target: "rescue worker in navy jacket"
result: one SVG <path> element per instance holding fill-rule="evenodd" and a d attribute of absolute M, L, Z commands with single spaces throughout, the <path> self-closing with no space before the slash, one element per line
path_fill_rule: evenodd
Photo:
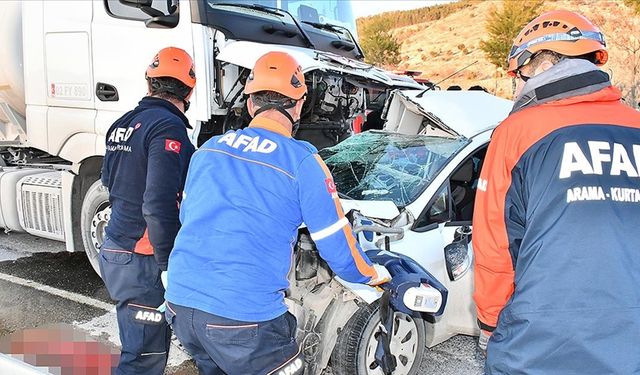
<path fill-rule="evenodd" d="M 481 173 L 473 220 L 475 260 L 475 298 L 479 323 L 482 330 L 481 345 L 488 341 L 485 373 L 492 374 L 640 374 L 640 247 L 637 240 L 640 214 L 640 113 L 622 103 L 619 90 L 612 86 L 608 75 L 596 66 L 606 63 L 608 57 L 604 36 L 590 21 L 578 14 L 567 11 L 551 11 L 531 21 L 516 38 L 509 57 L 509 73 L 517 79 L 514 110 L 497 128 L 492 137 Z"/>
<path fill-rule="evenodd" d="M 182 225 L 169 261 L 166 316 L 179 339 L 195 360 L 201 374 L 269 374 L 274 373 L 301 374 L 304 368 L 300 350 L 295 340 L 296 320 L 287 310 L 283 293 L 288 287 L 287 275 L 292 265 L 293 250 L 299 227 L 304 220 L 322 256 L 336 273 L 347 281 L 377 285 L 391 278 L 383 266 L 373 265 L 357 244 L 349 223 L 343 212 L 332 177 L 312 145 L 292 138 L 292 126 L 299 121 L 306 88 L 302 69 L 293 57 L 283 52 L 270 52 L 258 59 L 245 87 L 245 93 L 249 94 L 248 109 L 253 119 L 247 128 L 229 132 L 209 140 L 194 154 L 188 175 L 180 216 Z"/>
<path fill-rule="evenodd" d="M 189 106 L 189 99 L 196 82 L 192 59 L 186 52 L 178 48 L 169 47 L 159 51 L 146 71 L 149 93 L 134 110 L 127 113 L 111 126 L 106 136 L 106 151 L 102 172 L 102 182 L 109 190 L 109 199 L 112 206 L 110 220 L 106 229 L 106 237 L 100 252 L 100 268 L 102 277 L 112 298 L 117 301 L 117 316 L 122 348 L 120 361 L 115 374 L 163 374 L 167 359 L 171 332 L 161 313 L 156 310 L 164 301 L 163 277 L 167 268 L 168 259 L 179 227 L 178 208 L 189 162 L 194 149 L 187 135 L 188 121 L 184 114 Z"/>

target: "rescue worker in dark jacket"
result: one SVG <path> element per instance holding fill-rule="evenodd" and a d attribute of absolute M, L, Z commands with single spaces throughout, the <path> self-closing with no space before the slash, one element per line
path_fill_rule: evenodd
<path fill-rule="evenodd" d="M 290 269 L 299 226 L 304 221 L 323 258 L 338 275 L 348 281 L 377 285 L 391 279 L 384 266 L 373 265 L 357 244 L 350 225 L 343 212 L 332 176 L 312 145 L 292 138 L 292 126 L 299 120 L 306 90 L 305 80 L 300 66 L 294 58 L 284 52 L 270 52 L 258 59 L 245 87 L 245 93 L 249 94 L 248 109 L 253 119 L 247 128 L 229 132 L 209 140 L 194 154 L 188 175 L 180 216 L 182 225 L 169 261 L 166 316 L 177 336 L 195 360 L 201 374 L 301 374 L 304 369 L 302 354 L 295 340 L 296 318 L 287 311 L 283 295 L 288 286 L 287 275 Z"/>
<path fill-rule="evenodd" d="M 516 38 L 510 54 L 508 72 L 517 79 L 514 111 L 495 129 L 481 173 L 473 220 L 475 261 L 475 298 L 479 323 L 482 330 L 481 344 L 488 341 L 485 373 L 492 374 L 640 374 L 640 247 L 637 240 L 640 218 L 640 113 L 621 102 L 621 92 L 611 85 L 608 74 L 596 67 L 605 63 L 608 57 L 604 36 L 590 21 L 578 14 L 567 11 L 551 11 L 531 21 Z"/>
<path fill-rule="evenodd" d="M 141 100 L 137 107 L 123 116 L 111 126 L 106 136 L 106 151 L 102 172 L 102 183 L 109 189 L 109 198 L 112 208 L 105 239 L 100 251 L 100 271 L 111 297 L 117 301 L 117 314 L 122 350 L 116 374 L 163 374 L 167 359 L 171 333 L 162 314 L 156 310 L 164 301 L 163 277 L 167 268 L 168 259 L 179 227 L 178 208 L 190 158 L 195 150 L 187 135 L 188 121 L 184 114 L 189 106 L 189 100 L 196 82 L 192 59 L 185 51 L 172 47 L 160 50 L 146 71 L 149 94 Z"/>

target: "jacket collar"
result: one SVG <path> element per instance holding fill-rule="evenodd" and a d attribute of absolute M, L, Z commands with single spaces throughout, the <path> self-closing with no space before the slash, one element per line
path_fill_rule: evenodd
<path fill-rule="evenodd" d="M 254 128 L 260 128 L 279 134 L 288 138 L 291 138 L 291 133 L 287 131 L 285 127 L 278 122 L 264 117 L 258 116 L 259 117 L 254 117 L 252 121 L 250 122 L 249 127 Z"/>
<path fill-rule="evenodd" d="M 611 86 L 609 75 L 587 60 L 581 59 L 564 59 L 546 71 L 538 75 L 531 78 L 525 85 L 520 95 L 516 99 L 511 114 L 526 108 L 550 102 L 576 97 L 588 96 Z"/>
<path fill-rule="evenodd" d="M 159 107 L 158 106 L 165 108 L 180 118 L 183 122 L 186 128 L 191 129 L 193 128 L 189 125 L 189 121 L 183 113 L 172 103 L 164 99 L 150 96 L 146 96 L 139 102 L 139 106 L 143 108 Z"/>

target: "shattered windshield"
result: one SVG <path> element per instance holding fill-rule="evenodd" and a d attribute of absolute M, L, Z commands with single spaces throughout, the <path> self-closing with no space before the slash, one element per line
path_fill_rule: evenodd
<path fill-rule="evenodd" d="M 399 207 L 403 207 L 414 201 L 420 195 L 450 158 L 468 143 L 466 139 L 456 139 L 419 135 L 406 135 L 394 133 L 366 132 L 351 137 L 335 146 L 324 149 L 319 152 L 333 175 L 337 189 L 343 198 L 359 200 L 391 200 Z"/>

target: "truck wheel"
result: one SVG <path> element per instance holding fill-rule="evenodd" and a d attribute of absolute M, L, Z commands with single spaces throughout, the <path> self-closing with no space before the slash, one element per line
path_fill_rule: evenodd
<path fill-rule="evenodd" d="M 109 220 L 111 212 L 111 208 L 109 202 L 109 196 L 107 188 L 103 186 L 99 179 L 89 188 L 84 198 L 81 211 L 81 231 L 83 243 L 87 256 L 96 273 L 100 276 L 99 261 L 99 250 L 104 240 L 106 226 Z"/>
<path fill-rule="evenodd" d="M 331 357 L 331 366 L 335 375 L 383 375 L 381 368 L 375 363 L 375 352 L 377 345 L 375 334 L 380 324 L 379 309 L 378 302 L 370 305 L 360 307 L 339 334 L 336 344 Z M 421 319 L 397 312 L 394 315 L 393 331 L 390 345 L 391 353 L 396 357 L 397 365 L 394 375 L 417 375 L 426 345 L 425 330 L 425 322 Z"/>

